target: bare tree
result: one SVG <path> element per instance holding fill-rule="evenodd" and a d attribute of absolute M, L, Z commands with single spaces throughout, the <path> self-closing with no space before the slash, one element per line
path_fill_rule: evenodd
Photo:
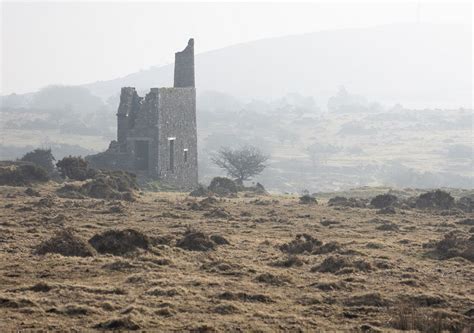
<path fill-rule="evenodd" d="M 269 158 L 269 156 L 261 152 L 258 148 L 251 146 L 246 146 L 238 149 L 233 149 L 226 147 L 222 147 L 212 158 L 213 163 L 226 171 L 229 176 L 236 179 L 238 183 L 242 184 L 245 181 L 250 179 L 254 176 L 259 174 L 264 170 L 267 165 L 265 163 Z"/>

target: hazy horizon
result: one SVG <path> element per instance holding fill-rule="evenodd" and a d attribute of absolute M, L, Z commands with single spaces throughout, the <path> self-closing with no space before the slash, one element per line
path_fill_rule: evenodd
<path fill-rule="evenodd" d="M 414 1 L 403 3 L 358 4 L 326 3 L 171 3 L 96 3 L 92 2 L 72 3 L 19 3 L 5 2 L 1 4 L 2 20 L 2 71 L 0 95 L 33 92 L 52 84 L 79 85 L 118 78 L 143 70 L 173 62 L 174 52 L 182 49 L 185 41 L 190 37 L 196 38 L 196 55 L 251 41 L 330 30 L 364 28 L 390 24 L 409 23 L 427 23 L 472 25 L 472 7 L 470 3 L 444 4 L 426 3 Z M 266 24 L 261 24 L 263 16 Z M 27 19 L 28 25 L 22 24 Z"/>

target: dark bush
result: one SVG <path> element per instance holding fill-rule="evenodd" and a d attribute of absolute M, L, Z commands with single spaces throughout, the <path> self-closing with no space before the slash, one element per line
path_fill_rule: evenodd
<path fill-rule="evenodd" d="M 125 171 L 120 171 L 97 171 L 93 179 L 88 181 L 81 186 L 67 184 L 58 190 L 58 194 L 63 197 L 78 198 L 85 196 L 102 199 L 112 199 L 132 201 L 134 200 L 133 190 L 137 190 L 138 188 L 135 175 Z"/>
<path fill-rule="evenodd" d="M 460 198 L 456 203 L 456 207 L 460 209 L 465 212 L 470 213 L 474 212 L 474 195 L 470 195 L 472 196 L 465 196 Z"/>
<path fill-rule="evenodd" d="M 150 240 L 147 235 L 133 229 L 127 229 L 123 230 L 108 230 L 100 234 L 94 235 L 88 242 L 100 253 L 107 253 L 117 255 L 123 255 L 133 251 L 139 248 L 146 249 L 150 248 Z"/>
<path fill-rule="evenodd" d="M 62 177 L 81 181 L 92 178 L 95 176 L 96 171 L 88 167 L 88 162 L 81 157 L 69 156 L 58 161 L 56 164 Z"/>
<path fill-rule="evenodd" d="M 208 188 L 208 190 L 219 195 L 224 196 L 234 194 L 238 192 L 238 188 L 235 182 L 232 180 L 228 178 L 224 177 L 214 177 L 211 182 Z"/>
<path fill-rule="evenodd" d="M 312 196 L 308 194 L 305 194 L 299 198 L 299 203 L 302 204 L 316 204 L 318 203 L 316 199 Z"/>
<path fill-rule="evenodd" d="M 357 208 L 364 208 L 366 207 L 366 203 L 364 200 L 360 199 L 352 198 L 348 198 L 340 196 L 335 196 L 337 197 L 330 198 L 327 205 L 332 206 L 350 207 Z"/>
<path fill-rule="evenodd" d="M 300 254 L 304 252 L 311 253 L 318 247 L 322 245 L 322 242 L 308 234 L 297 234 L 295 238 L 291 242 L 283 244 L 279 247 L 280 251 L 290 254 Z"/>
<path fill-rule="evenodd" d="M 45 182 L 49 180 L 48 172 L 43 168 L 39 166 L 32 164 L 28 164 L 14 164 L 0 167 L 0 185 L 17 186 L 27 186 L 32 183 L 39 182 Z"/>
<path fill-rule="evenodd" d="M 60 254 L 64 256 L 70 256 L 87 257 L 95 255 L 95 251 L 88 243 L 77 236 L 75 234 L 71 229 L 65 229 L 58 232 L 51 238 L 41 243 L 36 249 L 35 253 L 39 255 L 43 255 L 49 253 L 53 253 Z"/>
<path fill-rule="evenodd" d="M 49 173 L 53 172 L 54 168 L 54 163 L 55 159 L 53 155 L 52 154 L 51 149 L 36 149 L 32 151 L 25 154 L 21 159 L 21 161 L 30 162 L 38 166 L 43 168 Z"/>
<path fill-rule="evenodd" d="M 198 184 L 197 188 L 196 188 L 188 194 L 191 196 L 198 197 L 205 197 L 209 196 L 210 192 L 209 191 L 204 185 L 200 184 Z"/>
<path fill-rule="evenodd" d="M 202 232 L 194 230 L 187 230 L 184 235 L 184 237 L 177 242 L 177 246 L 183 249 L 193 251 L 207 251 L 212 250 L 216 247 L 216 243 L 210 239 L 208 235 Z"/>
<path fill-rule="evenodd" d="M 437 189 L 439 190 L 427 192 L 420 195 L 416 200 L 416 208 L 425 209 L 429 208 L 440 209 L 449 209 L 454 207 L 454 198 L 447 192 Z"/>
<path fill-rule="evenodd" d="M 398 198 L 394 195 L 390 194 L 381 194 L 383 195 L 378 195 L 373 198 L 370 203 L 373 206 L 378 209 L 380 209 L 389 207 L 393 205 L 397 202 Z"/>
<path fill-rule="evenodd" d="M 462 257 L 474 263 L 474 237 L 467 238 L 461 237 L 452 232 L 445 235 L 443 239 L 435 243 L 435 248 L 433 252 L 439 259 L 447 259 L 455 257 Z"/>

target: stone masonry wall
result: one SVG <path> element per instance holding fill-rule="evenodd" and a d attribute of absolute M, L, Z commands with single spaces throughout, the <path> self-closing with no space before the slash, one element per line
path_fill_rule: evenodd
<path fill-rule="evenodd" d="M 158 146 L 160 171 L 159 178 L 171 185 L 182 188 L 194 188 L 198 182 L 197 147 L 196 114 L 196 92 L 194 88 L 159 88 L 159 107 L 158 122 L 159 148 Z M 170 138 L 174 138 L 174 169 L 170 171 Z M 187 149 L 187 160 L 185 163 L 185 154 L 184 149 Z"/>
<path fill-rule="evenodd" d="M 133 160 L 135 157 L 135 141 L 147 141 L 148 143 L 149 154 L 148 163 L 148 176 L 153 177 L 158 177 L 159 173 L 158 150 L 159 143 L 158 130 L 158 119 L 159 97 L 159 88 L 152 88 L 150 91 L 141 102 L 133 128 L 128 129 L 127 140 L 127 150 Z"/>
<path fill-rule="evenodd" d="M 194 39 L 189 39 L 187 47 L 183 51 L 175 53 L 174 83 L 174 87 L 195 87 L 194 61 Z"/>

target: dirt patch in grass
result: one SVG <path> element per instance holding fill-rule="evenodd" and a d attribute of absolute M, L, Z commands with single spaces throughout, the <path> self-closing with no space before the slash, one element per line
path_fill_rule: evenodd
<path fill-rule="evenodd" d="M 122 230 L 108 230 L 100 234 L 94 235 L 88 242 L 100 253 L 106 253 L 116 255 L 123 255 L 137 250 L 138 249 L 142 249 L 146 250 L 150 248 L 150 239 L 146 235 L 139 231 L 132 229 L 126 229 Z"/>
<path fill-rule="evenodd" d="M 85 257 L 94 256 L 96 252 L 93 247 L 84 240 L 76 235 L 72 229 L 63 229 L 58 232 L 51 238 L 39 244 L 35 250 L 35 254 L 42 255 L 49 253 L 53 253 L 60 254 L 64 256 L 72 256 Z"/>

